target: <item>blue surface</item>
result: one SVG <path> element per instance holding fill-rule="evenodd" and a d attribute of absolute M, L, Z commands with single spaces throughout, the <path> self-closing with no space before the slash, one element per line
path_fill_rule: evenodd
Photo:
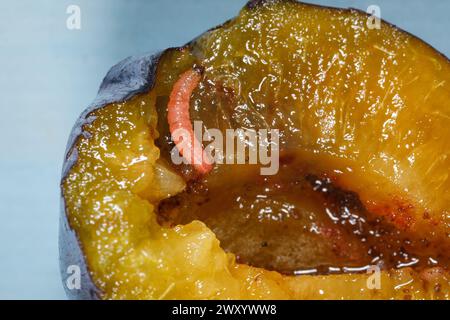
<path fill-rule="evenodd" d="M 0 122 L 0 216 L 0 299 L 65 299 L 59 275 L 57 239 L 59 206 L 59 180 L 64 150 L 70 130 L 78 115 L 93 99 L 103 77 L 111 66 L 125 57 L 172 46 L 183 44 L 205 30 L 234 16 L 246 1 L 242 0 L 185 0 L 117 1 L 103 0 L 89 1 L 24 0 L 20 1 L 1 1 L 0 6 Z M 442 0 L 426 1 L 374 0 L 334 1 L 319 0 L 310 2 L 335 6 L 365 9 L 374 2 L 381 7 L 383 18 L 422 38 L 450 57 L 449 22 L 450 1 Z M 66 25 L 66 8 L 73 3 L 81 8 L 81 30 L 67 30 Z"/>

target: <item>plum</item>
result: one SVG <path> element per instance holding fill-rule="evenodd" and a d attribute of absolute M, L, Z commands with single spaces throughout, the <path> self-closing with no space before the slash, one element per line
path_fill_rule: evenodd
<path fill-rule="evenodd" d="M 449 136 L 450 62 L 446 57 L 415 37 L 385 22 L 380 30 L 366 29 L 367 14 L 358 11 L 329 8 L 281 0 L 249 1 L 237 17 L 209 31 L 182 47 L 123 60 L 108 72 L 92 105 L 80 117 L 69 137 L 61 183 L 60 261 L 63 280 L 68 297 L 76 299 L 241 299 L 392 299 L 448 299 L 450 294 L 448 267 L 450 247 L 449 180 Z M 250 165 L 216 166 L 203 177 L 199 177 L 191 166 L 171 164 L 170 152 L 174 147 L 167 118 L 169 96 L 177 79 L 195 65 L 201 65 L 205 72 L 191 97 L 190 119 L 202 120 L 207 128 L 280 129 L 280 173 L 272 177 L 261 177 Z M 380 269 L 381 289 L 370 288 L 365 270 L 375 263 Z M 70 266 L 80 267 L 81 289 L 66 286 L 72 275 Z"/>

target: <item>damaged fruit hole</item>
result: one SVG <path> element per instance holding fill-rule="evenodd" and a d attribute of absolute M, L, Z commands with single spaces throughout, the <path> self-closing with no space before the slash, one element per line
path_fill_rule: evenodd
<path fill-rule="evenodd" d="M 173 197 L 164 200 L 159 203 L 158 220 L 161 225 L 169 227 L 179 224 L 186 224 L 194 220 L 200 220 L 213 230 L 225 250 L 236 255 L 238 262 L 287 274 L 322 274 L 365 271 L 370 265 L 377 265 L 384 269 L 398 268 L 408 266 L 421 269 L 446 259 L 439 250 L 422 240 L 395 228 L 379 217 L 372 216 L 364 207 L 357 194 L 334 186 L 331 180 L 309 173 L 309 168 L 300 161 L 299 157 L 292 153 L 282 155 L 279 174 L 272 176 L 260 176 L 255 168 L 245 165 L 238 167 L 221 167 L 219 172 L 207 178 L 190 180 L 185 191 Z"/>

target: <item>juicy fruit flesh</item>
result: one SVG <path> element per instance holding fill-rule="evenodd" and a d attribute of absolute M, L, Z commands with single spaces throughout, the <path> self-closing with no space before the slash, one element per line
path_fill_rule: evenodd
<path fill-rule="evenodd" d="M 290 174 L 294 181 L 312 174 L 332 180 L 332 185 L 356 193 L 372 223 L 378 220 L 392 224 L 401 235 L 375 249 L 365 246 L 373 260 L 386 266 L 427 264 L 427 258 L 447 265 L 450 250 L 448 202 L 449 139 L 444 139 L 450 132 L 446 125 L 449 99 L 449 63 L 420 41 L 387 25 L 378 31 L 365 28 L 366 16 L 355 11 L 344 14 L 332 10 L 289 3 L 268 5 L 258 14 L 247 10 L 223 28 L 211 31 L 191 45 L 195 62 L 205 67 L 204 79 L 192 97 L 191 118 L 203 121 L 206 128 L 280 129 L 281 150 L 297 153 L 309 171 Z M 322 264 L 337 267 L 357 265 L 362 266 L 371 261 L 366 253 L 354 261 L 330 253 L 331 248 L 321 250 L 320 242 L 331 244 L 325 238 L 308 241 L 315 250 L 310 250 L 300 240 L 307 232 L 298 230 L 280 235 L 280 227 L 291 229 L 302 222 L 297 219 L 275 227 L 253 228 L 243 236 L 238 232 L 233 237 L 231 219 L 236 215 L 236 229 L 241 230 L 254 224 L 241 211 L 255 218 L 266 205 L 276 215 L 284 210 L 273 204 L 273 193 L 265 199 L 246 199 L 249 204 L 244 211 L 234 199 L 246 191 L 243 185 L 254 183 L 254 178 L 242 182 L 236 196 L 229 193 L 231 186 L 223 182 L 214 191 L 204 192 L 198 200 L 192 192 L 171 199 L 161 214 L 167 216 L 166 223 L 185 223 L 195 219 L 203 221 L 217 234 L 224 248 L 238 255 L 241 261 L 257 266 L 282 271 L 318 267 Z M 308 204 L 294 191 L 282 193 L 281 204 L 308 211 Z M 160 121 L 162 157 L 170 153 L 165 148 L 168 136 L 164 121 Z M 190 53 L 175 52 L 167 64 L 171 65 Z M 157 103 L 160 119 L 164 119 L 165 99 Z M 201 198 L 216 199 L 200 206 L 195 202 L 204 202 Z M 205 181 L 203 189 L 210 189 L 210 181 Z M 289 266 L 285 263 L 284 255 L 290 257 Z M 241 176 L 230 168 L 232 177 Z M 174 206 L 173 201 L 181 203 L 181 209 Z M 164 97 L 167 93 L 162 89 L 158 95 Z M 392 246 L 388 250 L 380 250 L 381 246 Z M 317 256 L 307 255 L 308 251 L 315 251 Z M 315 218 L 326 224 L 328 219 Z M 421 253 L 421 259 L 410 252 Z M 242 243 L 252 243 L 252 249 Z M 355 254 L 363 248 L 353 248 Z M 255 186 L 250 192 L 259 193 Z M 275 242 L 269 249 L 264 245 Z M 380 259 L 379 251 L 385 252 Z M 317 211 L 329 210 L 323 207 Z"/>
<path fill-rule="evenodd" d="M 448 241 L 448 213 L 443 209 L 448 202 L 447 157 L 443 155 L 449 134 L 442 118 L 448 117 L 448 62 L 422 43 L 385 25 L 373 34 L 367 34 L 363 15 L 288 3 L 280 3 L 250 11 L 244 10 L 236 20 L 200 39 L 193 48 L 193 52 L 168 52 L 159 66 L 156 88 L 150 93 L 123 103 L 110 105 L 95 112 L 96 120 L 83 128 L 91 134 L 80 137 L 77 143 L 78 161 L 64 181 L 63 187 L 70 223 L 79 235 L 95 283 L 104 293 L 104 298 L 371 298 L 449 298 L 448 275 L 439 266 L 436 278 L 407 268 L 382 272 L 382 289 L 368 290 L 366 274 L 286 277 L 276 273 L 235 263 L 234 256 L 223 251 L 214 233 L 201 222 L 196 221 L 170 228 L 161 227 L 156 221 L 155 204 L 182 191 L 185 181 L 166 164 L 168 145 L 163 123 L 158 122 L 160 150 L 153 143 L 157 138 L 156 121 L 164 112 L 153 107 L 163 105 L 176 78 L 200 59 L 207 68 L 206 76 L 223 89 L 218 103 L 208 105 L 217 108 L 217 120 L 204 115 L 205 102 L 211 100 L 211 90 L 198 90 L 192 116 L 205 120 L 206 125 L 222 128 L 230 124 L 222 106 L 237 102 L 231 126 L 252 125 L 263 119 L 271 126 L 288 129 L 282 141 L 286 149 L 298 142 L 306 152 L 319 152 L 317 172 L 334 173 L 333 179 L 347 189 L 357 192 L 363 202 L 370 199 L 389 201 L 403 191 L 416 207 L 429 208 L 428 216 L 436 220 L 435 235 Z M 342 65 L 339 56 L 327 70 L 328 54 L 341 51 L 351 59 Z M 363 84 L 365 95 L 358 100 L 354 90 Z M 302 43 L 306 44 L 295 58 L 290 56 Z M 380 72 L 380 82 L 373 81 L 373 70 Z M 401 107 L 397 102 L 406 97 L 409 102 Z M 287 38 L 288 29 L 300 33 Z M 255 60 L 246 50 L 261 56 Z M 340 47 L 340 41 L 346 42 L 347 51 Z M 290 64 L 294 58 L 305 65 Z M 315 32 L 319 20 L 321 32 Z M 375 37 L 366 43 L 363 37 Z M 185 177 L 190 168 L 182 168 Z M 393 90 L 384 90 L 389 83 Z M 399 83 L 392 79 L 401 76 Z M 249 41 L 261 37 L 263 41 Z M 419 228 L 417 233 L 429 231 Z M 403 71 L 397 68 L 408 65 Z"/>
<path fill-rule="evenodd" d="M 449 242 L 450 213 L 448 209 L 450 182 L 448 171 L 450 165 L 450 128 L 448 124 L 450 117 L 450 63 L 422 42 L 385 24 L 380 30 L 369 30 L 366 26 L 367 17 L 359 12 L 342 12 L 293 3 L 267 5 L 259 14 L 248 11 L 222 29 L 213 31 L 197 41 L 193 47 L 206 69 L 205 78 L 232 93 L 233 111 L 221 106 L 225 103 L 217 103 L 216 119 L 205 125 L 215 127 L 230 123 L 232 127 L 255 128 L 280 128 L 282 146 L 287 149 L 305 150 L 309 154 L 317 154 L 315 161 L 322 166 L 323 173 L 333 177 L 343 188 L 357 192 L 364 204 L 381 214 L 386 214 L 398 226 L 412 229 L 417 232 L 423 231 L 424 215 L 443 228 L 425 236 Z M 195 105 L 200 119 L 209 119 L 211 104 L 207 93 L 200 93 Z M 405 210 L 400 206 L 386 213 L 382 209 L 384 205 L 393 203 L 399 198 L 412 208 Z"/>

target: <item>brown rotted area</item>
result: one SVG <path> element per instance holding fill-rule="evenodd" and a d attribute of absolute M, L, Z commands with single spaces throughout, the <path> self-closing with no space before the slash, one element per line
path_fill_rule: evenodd
<path fill-rule="evenodd" d="M 449 259 L 435 245 L 395 228 L 383 218 L 369 213 L 359 199 L 358 194 L 340 188 L 334 185 L 331 179 L 308 173 L 308 167 L 303 165 L 296 154 L 283 154 L 280 159 L 280 170 L 276 176 L 261 176 L 249 166 L 237 169 L 224 168 L 217 178 L 201 179 L 190 179 L 185 191 L 160 203 L 158 213 L 159 223 L 166 226 L 189 223 L 194 220 L 201 220 L 216 234 L 224 249 L 235 254 L 239 262 L 287 274 L 322 274 L 365 271 L 368 265 L 376 264 L 385 269 L 397 268 L 409 266 L 419 269 L 439 264 Z M 216 182 L 223 179 L 231 183 L 221 184 Z M 254 172 L 250 174 L 238 174 L 244 170 Z M 232 175 L 233 179 L 223 176 Z"/>

